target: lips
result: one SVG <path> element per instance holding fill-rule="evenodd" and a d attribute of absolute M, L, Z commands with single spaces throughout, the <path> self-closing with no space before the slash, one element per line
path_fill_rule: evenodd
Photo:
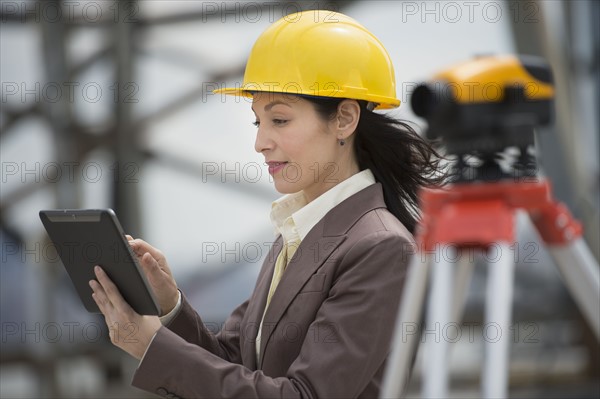
<path fill-rule="evenodd" d="M 271 175 L 272 175 L 283 169 L 288 162 L 270 161 L 265 163 L 268 165 L 268 170 Z"/>

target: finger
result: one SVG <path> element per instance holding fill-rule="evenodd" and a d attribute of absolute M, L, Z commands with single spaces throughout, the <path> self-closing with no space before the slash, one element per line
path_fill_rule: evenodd
<path fill-rule="evenodd" d="M 130 235 L 126 234 L 125 236 L 128 241 L 132 241 L 135 239 Z"/>
<path fill-rule="evenodd" d="M 104 294 L 113 307 L 123 310 L 127 309 L 129 306 L 125 301 L 121 295 L 117 287 L 108 276 L 101 267 L 97 266 L 94 269 L 94 271 L 99 283 L 103 287 Z"/>
<path fill-rule="evenodd" d="M 159 264 L 163 263 L 161 262 L 164 258 L 164 255 L 160 251 L 141 239 L 134 239 L 130 244 L 138 256 L 143 256 L 145 252 L 149 252 L 152 256 Z"/>
<path fill-rule="evenodd" d="M 89 280 L 89 284 L 93 291 L 92 297 L 100 310 L 102 314 L 107 315 L 112 306 L 102 286 L 95 280 Z"/>
<path fill-rule="evenodd" d="M 159 283 L 162 279 L 164 277 L 164 273 L 160 267 L 160 266 L 156 259 L 154 259 L 150 253 L 146 252 L 142 257 L 140 262 L 143 269 L 146 275 L 149 279 L 151 284 L 155 285 Z"/>
<path fill-rule="evenodd" d="M 136 241 L 136 239 L 132 238 L 133 237 L 127 235 L 126 237 L 128 241 L 128 243 L 130 247 L 137 256 L 139 257 L 144 254 L 143 253 L 140 248 L 139 242 L 138 244 Z"/>
<path fill-rule="evenodd" d="M 147 252 L 142 256 L 141 260 L 141 264 L 145 271 L 152 274 L 152 277 L 156 278 L 158 282 L 165 277 L 172 278 L 171 273 L 168 267 L 165 262 L 161 262 L 157 259 L 154 258 L 151 254 Z"/>

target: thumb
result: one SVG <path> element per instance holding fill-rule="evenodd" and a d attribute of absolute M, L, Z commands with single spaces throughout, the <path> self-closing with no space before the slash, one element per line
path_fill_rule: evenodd
<path fill-rule="evenodd" d="M 149 280 L 152 285 L 156 285 L 160 283 L 161 277 L 162 277 L 160 268 L 158 263 L 151 254 L 147 252 L 142 256 L 141 260 L 141 264 L 144 271 Z"/>

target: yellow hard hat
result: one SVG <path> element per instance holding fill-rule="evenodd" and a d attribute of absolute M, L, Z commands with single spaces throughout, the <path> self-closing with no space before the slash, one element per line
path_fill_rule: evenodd
<path fill-rule="evenodd" d="M 273 92 L 363 100 L 377 104 L 375 109 L 385 109 L 398 107 L 401 101 L 396 98 L 395 74 L 389 55 L 379 40 L 355 20 L 343 14 L 324 10 L 312 10 L 287 15 L 265 30 L 257 40 L 250 53 L 241 87 L 217 89 L 215 93 L 252 97 L 254 92 Z"/>

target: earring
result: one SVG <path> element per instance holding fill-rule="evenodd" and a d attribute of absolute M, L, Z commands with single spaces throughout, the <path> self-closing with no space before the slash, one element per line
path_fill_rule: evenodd
<path fill-rule="evenodd" d="M 344 146 L 345 145 L 345 141 L 344 139 L 340 139 L 339 142 L 340 146 Z"/>

